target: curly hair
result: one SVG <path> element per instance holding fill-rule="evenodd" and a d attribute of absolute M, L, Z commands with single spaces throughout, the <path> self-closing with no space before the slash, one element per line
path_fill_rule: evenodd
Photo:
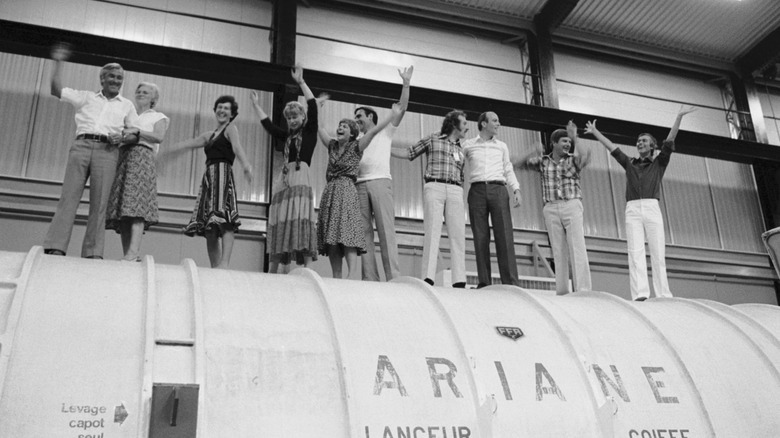
<path fill-rule="evenodd" d="M 231 122 L 238 114 L 238 104 L 235 99 L 232 95 L 223 95 L 216 100 L 214 104 L 214 111 L 216 111 L 219 104 L 226 103 L 231 103 Z"/>

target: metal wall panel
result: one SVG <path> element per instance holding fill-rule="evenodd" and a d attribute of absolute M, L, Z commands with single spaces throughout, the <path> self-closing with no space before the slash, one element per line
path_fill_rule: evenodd
<path fill-rule="evenodd" d="M 270 1 L 248 0 L 171 0 L 167 1 L 134 0 L 104 1 L 82 0 L 27 0 L 0 2 L 0 15 L 4 19 L 120 39 L 201 51 L 264 61 L 270 61 L 269 29 L 271 25 L 272 9 Z"/>
<path fill-rule="evenodd" d="M 759 88 L 758 96 L 760 100 L 768 139 L 769 143 L 775 145 L 780 145 L 780 91 L 764 86 Z"/>
<path fill-rule="evenodd" d="M 725 249 L 730 250 L 756 252 L 763 252 L 764 248 L 760 237 L 765 228 L 759 202 L 757 195 L 752 168 L 747 165 L 712 159 L 707 158 L 707 163 L 717 219 L 723 243 Z"/>
<path fill-rule="evenodd" d="M 715 215 L 715 210 L 708 180 L 708 176 L 704 158 L 678 154 L 673 154 L 665 175 L 663 181 L 664 202 L 667 209 L 665 213 L 665 220 L 668 224 L 671 232 L 671 240 L 674 244 L 697 247 L 718 248 L 722 247 Z"/>
<path fill-rule="evenodd" d="M 607 163 L 612 191 L 612 201 L 615 213 L 618 237 L 622 239 L 626 239 L 625 215 L 626 197 L 626 179 L 625 170 L 607 152 L 608 158 Z M 627 147 L 621 148 L 625 151 Z M 666 237 L 668 238 L 668 232 Z"/>
<path fill-rule="evenodd" d="M 473 95 L 526 103 L 523 85 L 525 66 L 519 49 L 514 46 L 464 33 L 456 29 L 446 31 L 438 28 L 424 28 L 399 21 L 381 20 L 356 14 L 319 8 L 299 8 L 296 48 L 297 61 L 308 68 L 349 76 L 368 78 L 388 82 L 400 83 L 396 69 L 413 64 L 416 68 L 411 85 L 462 93 L 465 85 Z"/>
<path fill-rule="evenodd" d="M 16 176 L 23 176 L 24 168 L 28 150 L 28 136 L 31 129 L 33 120 L 31 115 L 39 97 L 35 93 L 40 70 L 42 66 L 42 60 L 35 58 L 4 53 L 0 53 L 0 99 L 3 109 L 3 115 L 0 119 L 0 147 L 2 154 L 0 161 L 0 174 Z"/>
<path fill-rule="evenodd" d="M 576 145 L 576 149 L 580 154 L 589 148 L 591 158 L 590 163 L 581 171 L 581 186 L 583 194 L 584 218 L 585 235 L 604 237 L 619 238 L 619 233 L 617 223 L 617 219 L 612 191 L 609 161 L 613 160 L 606 149 L 598 142 L 586 139 L 579 139 Z"/>
<path fill-rule="evenodd" d="M 538 172 L 527 167 L 526 166 L 515 167 L 515 174 L 521 189 L 522 202 L 520 208 L 511 208 L 514 229 L 546 230 L 542 213 L 543 202 L 542 198 L 540 177 Z M 517 160 L 534 151 L 540 141 L 539 132 L 524 130 L 502 126 L 497 137 L 507 144 L 510 154 L 510 158 Z"/>
<path fill-rule="evenodd" d="M 423 158 L 411 161 L 391 157 L 391 174 L 393 178 L 393 187 L 396 217 L 423 219 L 422 197 L 423 177 Z M 422 130 L 422 114 L 408 112 L 398 127 L 394 136 L 394 146 L 400 145 L 405 146 L 422 138 L 425 134 Z M 389 116 L 389 111 L 376 108 L 380 118 Z"/>
<path fill-rule="evenodd" d="M 699 109 L 685 117 L 681 129 L 729 137 L 730 134 L 720 88 L 718 84 L 694 78 L 687 78 L 661 71 L 588 58 L 569 51 L 558 51 L 555 57 L 557 83 L 561 109 L 661 126 L 670 126 L 681 104 L 694 105 Z M 575 120 L 579 125 L 584 126 L 585 120 Z"/>
<path fill-rule="evenodd" d="M 27 177 L 59 181 L 63 179 L 69 150 L 75 138 L 76 125 L 74 121 L 75 109 L 69 104 L 61 102 L 55 97 L 51 96 L 48 90 L 54 62 L 47 59 L 43 75 L 44 80 L 39 91 L 40 99 L 34 117 L 35 130 L 33 129 L 27 173 Z M 97 91 L 101 90 L 98 67 L 69 63 L 63 66 L 61 78 L 63 87 L 67 87 L 79 90 L 92 90 Z M 126 85 L 121 94 L 127 96 Z"/>

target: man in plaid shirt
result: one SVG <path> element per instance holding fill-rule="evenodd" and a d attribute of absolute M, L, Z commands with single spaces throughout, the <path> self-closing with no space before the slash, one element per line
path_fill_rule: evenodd
<path fill-rule="evenodd" d="M 445 115 L 441 130 L 422 139 L 407 149 L 394 148 L 391 153 L 393 157 L 413 160 L 424 153 L 427 157 L 427 164 L 424 176 L 425 183 L 423 191 L 424 209 L 424 241 L 422 273 L 426 282 L 433 285 L 436 271 L 436 267 L 442 224 L 441 220 L 444 215 L 450 246 L 453 287 L 465 288 L 466 277 L 465 272 L 465 210 L 463 196 L 463 171 L 464 157 L 461 142 L 468 130 L 465 112 L 454 110 Z"/>
<path fill-rule="evenodd" d="M 557 295 L 569 294 L 569 271 L 571 263 L 573 274 L 573 291 L 592 291 L 591 277 L 584 236 L 582 194 L 580 183 L 580 173 L 587 165 L 590 159 L 590 150 L 579 145 L 582 152 L 572 153 L 577 136 L 577 126 L 570 120 L 566 129 L 557 129 L 551 135 L 551 150 L 549 154 L 534 153 L 527 161 L 528 165 L 540 172 L 544 203 L 543 214 L 551 245 L 555 267 Z"/>

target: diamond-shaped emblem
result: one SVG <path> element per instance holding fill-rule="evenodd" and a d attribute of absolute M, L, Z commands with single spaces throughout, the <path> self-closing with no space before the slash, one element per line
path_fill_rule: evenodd
<path fill-rule="evenodd" d="M 516 340 L 523 336 L 523 333 L 521 329 L 516 327 L 504 327 L 498 326 L 500 327 L 496 327 L 496 331 L 501 335 L 509 338 L 513 340 Z"/>

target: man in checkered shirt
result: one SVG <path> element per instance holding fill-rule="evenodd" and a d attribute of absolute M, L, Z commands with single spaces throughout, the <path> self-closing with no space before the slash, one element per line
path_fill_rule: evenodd
<path fill-rule="evenodd" d="M 461 142 L 468 130 L 465 112 L 454 110 L 445 115 L 441 130 L 422 139 L 406 149 L 394 148 L 391 152 L 393 157 L 413 160 L 423 154 L 428 158 L 424 177 L 425 183 L 423 191 L 424 211 L 424 241 L 422 274 L 425 281 L 433 286 L 435 277 L 443 215 L 446 223 L 450 249 L 453 287 L 464 288 L 466 283 L 465 264 L 465 211 L 462 186 L 464 180 L 463 171 L 464 157 Z"/>
<path fill-rule="evenodd" d="M 579 145 L 577 152 L 572 153 L 577 136 L 577 126 L 570 120 L 566 129 L 558 129 L 553 132 L 550 139 L 551 146 L 549 154 L 537 152 L 527 159 L 527 164 L 541 173 L 542 190 L 544 202 L 543 214 L 551 245 L 555 265 L 556 289 L 558 296 L 570 293 L 569 277 L 570 263 L 572 270 L 574 291 L 590 291 L 592 288 L 588 257 L 585 244 L 583 220 L 582 191 L 580 185 L 580 173 L 590 161 L 590 150 Z"/>

